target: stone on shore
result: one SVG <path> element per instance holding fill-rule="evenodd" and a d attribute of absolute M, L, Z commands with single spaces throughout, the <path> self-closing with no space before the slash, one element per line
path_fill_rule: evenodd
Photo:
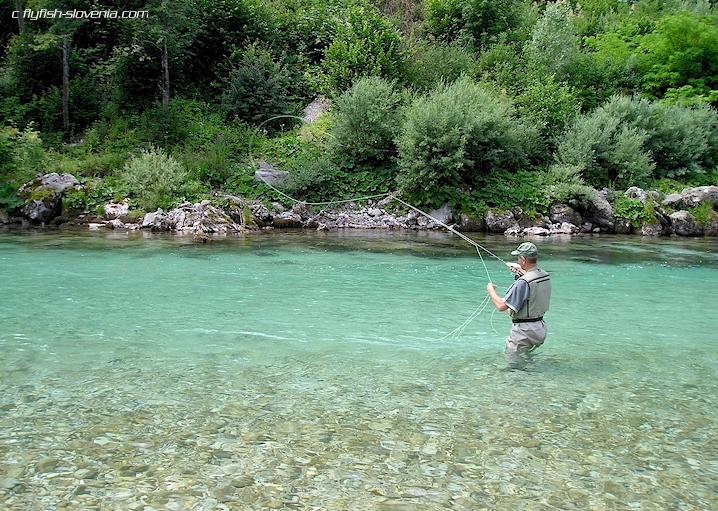
<path fill-rule="evenodd" d="M 680 236 L 693 237 L 698 237 L 704 234 L 703 228 L 698 224 L 695 216 L 688 212 L 681 210 L 670 215 L 671 224 L 675 233 Z"/>
<path fill-rule="evenodd" d="M 509 210 L 503 211 L 490 209 L 484 214 L 484 219 L 487 230 L 491 233 L 502 233 L 515 226 L 518 224 L 514 216 L 513 212 Z"/>
<path fill-rule="evenodd" d="M 254 180 L 272 185 L 281 185 L 285 184 L 289 176 L 289 172 L 279 170 L 275 168 L 267 162 L 259 162 L 259 169 L 255 171 Z"/>
<path fill-rule="evenodd" d="M 73 175 L 66 173 L 61 174 L 51 173 L 39 177 L 21 186 L 18 192 L 18 196 L 25 201 L 20 210 L 21 214 L 34 224 L 46 224 L 62 213 L 62 198 L 69 189 L 80 189 L 80 183 Z"/>

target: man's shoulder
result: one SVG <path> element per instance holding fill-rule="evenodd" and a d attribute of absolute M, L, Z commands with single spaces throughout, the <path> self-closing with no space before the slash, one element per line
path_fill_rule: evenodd
<path fill-rule="evenodd" d="M 528 281 L 540 279 L 550 279 L 550 275 L 544 270 L 538 267 L 534 267 L 526 272 L 521 276 L 521 280 Z"/>

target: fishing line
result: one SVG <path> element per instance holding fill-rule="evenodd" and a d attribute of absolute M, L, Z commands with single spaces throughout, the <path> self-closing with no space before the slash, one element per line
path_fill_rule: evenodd
<path fill-rule="evenodd" d="M 295 203 L 300 203 L 312 206 L 325 206 L 335 204 L 339 204 L 359 201 L 387 197 L 387 193 L 378 194 L 354 198 L 350 199 L 336 200 L 324 202 L 309 202 L 301 201 L 291 197 L 269 183 L 260 175 L 259 177 L 265 185 L 281 196 Z M 263 125 L 274 120 L 282 118 L 288 118 L 297 119 L 305 123 L 304 119 L 294 115 L 285 114 L 272 117 L 264 121 L 257 126 L 258 133 Z M 259 167 L 253 157 L 253 149 L 254 134 L 249 141 L 249 145 L 248 149 L 250 161 L 254 167 Z M 335 140 L 337 144 L 342 145 L 332 134 L 325 131 L 322 132 Z"/>
<path fill-rule="evenodd" d="M 486 262 L 481 252 L 482 251 L 506 265 L 509 265 L 505 260 L 498 256 L 476 241 L 418 208 L 400 199 L 394 193 L 385 193 L 347 199 L 318 202 L 307 202 L 299 200 L 286 194 L 271 184 L 260 174 L 259 177 L 265 185 L 281 196 L 296 204 L 301 204 L 313 206 L 323 206 L 383 198 L 390 198 L 413 210 L 441 226 L 474 246 L 485 270 L 488 280 L 492 281 Z M 443 340 L 449 337 L 458 338 L 469 324 L 484 311 L 490 302 L 490 297 L 487 296 L 473 313 L 460 325 L 439 340 Z M 297 119 L 305 123 L 303 118 L 292 115 L 284 114 L 272 117 L 264 121 L 257 126 L 257 133 L 264 124 L 275 120 L 285 118 Z M 259 167 L 253 157 L 252 147 L 254 138 L 254 134 L 249 140 L 249 157 L 253 167 Z M 322 132 L 334 139 L 339 145 L 343 145 L 334 136 L 327 132 Z M 491 318 L 491 325 L 495 332 L 499 334 L 493 326 L 493 312 Z"/>

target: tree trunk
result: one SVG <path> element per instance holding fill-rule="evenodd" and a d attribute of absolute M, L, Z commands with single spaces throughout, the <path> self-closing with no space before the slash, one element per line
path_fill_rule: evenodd
<path fill-rule="evenodd" d="M 18 13 L 18 19 L 19 33 L 22 33 L 23 29 L 24 21 L 23 9 L 22 0 L 16 0 L 15 3 L 16 5 L 16 9 Z"/>
<path fill-rule="evenodd" d="M 167 39 L 163 38 L 162 57 L 163 85 L 163 95 L 162 104 L 165 109 L 168 107 L 170 90 L 170 83 L 168 59 Z"/>
<path fill-rule="evenodd" d="M 70 43 L 68 37 L 65 37 L 62 42 L 62 55 L 63 59 L 62 68 L 62 107 L 63 127 L 66 137 L 69 133 L 70 128 L 69 111 L 69 61 Z"/>

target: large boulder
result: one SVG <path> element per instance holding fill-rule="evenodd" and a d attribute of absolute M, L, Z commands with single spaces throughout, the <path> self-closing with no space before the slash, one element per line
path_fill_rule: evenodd
<path fill-rule="evenodd" d="M 704 236 L 709 237 L 718 237 L 718 215 L 712 215 L 704 229 Z"/>
<path fill-rule="evenodd" d="M 654 220 L 650 222 L 644 222 L 641 227 L 641 231 L 642 235 L 647 236 L 660 236 L 666 234 L 664 227 L 658 220 Z"/>
<path fill-rule="evenodd" d="M 615 221 L 614 228 L 614 232 L 617 234 L 631 234 L 634 232 L 634 228 L 630 220 L 626 219 L 619 219 Z"/>
<path fill-rule="evenodd" d="M 286 211 L 274 216 L 273 221 L 273 226 L 277 228 L 300 228 L 304 226 L 304 223 L 300 215 L 292 211 Z"/>
<path fill-rule="evenodd" d="M 638 199 L 642 202 L 645 202 L 646 198 L 646 192 L 642 189 L 635 186 L 631 186 L 624 192 L 624 196 L 630 199 Z"/>
<path fill-rule="evenodd" d="M 104 215 L 103 215 L 106 220 L 111 220 L 118 219 L 129 214 L 130 209 L 128 201 L 125 200 L 119 203 L 111 202 L 104 204 Z"/>
<path fill-rule="evenodd" d="M 589 222 L 594 226 L 599 228 L 602 232 L 612 232 L 616 229 L 615 218 L 613 209 L 604 192 L 598 192 L 593 198 L 586 208 L 581 212 L 584 221 Z"/>
<path fill-rule="evenodd" d="M 694 237 L 703 236 L 703 228 L 698 223 L 694 215 L 686 211 L 681 210 L 670 215 L 670 219 L 675 233 L 680 236 Z"/>
<path fill-rule="evenodd" d="M 703 187 L 687 188 L 680 193 L 674 193 L 666 195 L 662 202 L 663 205 L 677 209 L 684 208 L 691 208 L 703 203 L 708 203 L 715 207 L 718 206 L 718 186 L 701 186 Z"/>
<path fill-rule="evenodd" d="M 689 188 L 685 189 L 681 194 L 683 204 L 687 207 L 694 207 L 702 203 L 707 203 L 718 207 L 718 186 L 701 186 L 703 187 Z"/>
<path fill-rule="evenodd" d="M 428 211 L 428 215 L 440 222 L 444 224 L 452 224 L 455 213 L 455 210 L 448 205 L 448 203 L 444 203 L 439 209 Z"/>
<path fill-rule="evenodd" d="M 489 209 L 484 216 L 484 220 L 487 230 L 492 233 L 503 233 L 518 224 L 512 211 L 509 210 L 505 211 Z"/>
<path fill-rule="evenodd" d="M 147 213 L 144 217 L 141 227 L 145 229 L 149 229 L 153 231 L 167 231 L 171 230 L 173 226 L 170 221 L 167 214 L 160 208 L 159 208 L 154 212 Z"/>
<path fill-rule="evenodd" d="M 67 190 L 78 189 L 82 186 L 75 177 L 67 173 L 62 174 L 50 173 L 39 177 L 23 185 L 18 191 L 18 196 L 25 201 L 20 210 L 22 215 L 35 224 L 42 224 L 47 223 L 62 213 L 62 199 Z"/>
<path fill-rule="evenodd" d="M 250 208 L 253 218 L 255 222 L 259 227 L 271 225 L 273 218 L 273 214 L 265 205 L 260 202 L 251 204 Z"/>
<path fill-rule="evenodd" d="M 255 171 L 254 181 L 263 182 L 270 185 L 281 185 L 285 184 L 288 178 L 289 174 L 288 172 L 279 170 L 275 168 L 266 162 L 259 162 L 259 169 Z"/>
<path fill-rule="evenodd" d="M 196 204 L 185 203 L 166 213 L 161 209 L 145 215 L 142 224 L 142 228 L 147 228 L 153 231 L 163 231 L 198 232 L 216 234 L 225 234 L 229 232 L 243 232 L 243 226 L 236 222 L 225 212 L 210 204 L 208 200 Z"/>
<path fill-rule="evenodd" d="M 486 226 L 483 218 L 476 218 L 469 215 L 465 213 L 461 213 L 459 223 L 457 227 L 459 231 L 468 232 L 480 232 L 485 230 Z"/>
<path fill-rule="evenodd" d="M 549 218 L 551 222 L 560 224 L 565 223 L 569 223 L 578 226 L 583 223 L 580 215 L 572 208 L 566 204 L 557 204 L 550 207 Z"/>
<path fill-rule="evenodd" d="M 579 233 L 580 230 L 579 227 L 572 223 L 566 222 L 558 224 L 552 224 L 549 230 L 549 234 L 555 235 L 556 234 L 570 234 L 570 235 Z"/>

